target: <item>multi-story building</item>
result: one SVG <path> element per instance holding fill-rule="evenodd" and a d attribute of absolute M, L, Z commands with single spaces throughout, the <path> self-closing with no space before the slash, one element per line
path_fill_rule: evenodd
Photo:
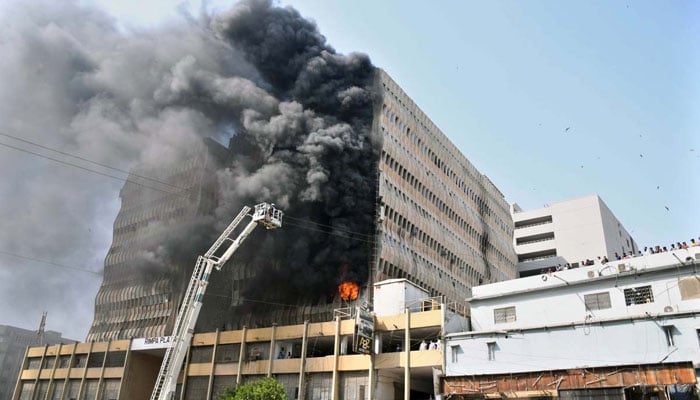
<path fill-rule="evenodd" d="M 377 89 L 382 95 L 382 104 L 377 106 L 374 125 L 383 142 L 379 167 L 379 202 L 382 210 L 377 230 L 381 245 L 373 279 L 406 278 L 429 290 L 432 295 L 445 295 L 450 303 L 464 308 L 464 300 L 471 286 L 514 278 L 516 258 L 512 244 L 513 227 L 508 204 L 501 193 L 485 175 L 481 174 L 388 75 L 380 69 L 377 79 Z"/>
<path fill-rule="evenodd" d="M 95 299 L 95 316 L 86 340 L 95 341 L 122 338 L 165 335 L 171 332 L 180 298 L 189 279 L 188 273 L 191 269 L 198 254 L 185 254 L 171 265 L 163 264 L 174 260 L 157 260 L 159 247 L 165 243 L 167 235 L 184 235 L 187 224 L 208 213 L 215 207 L 217 190 L 213 172 L 226 156 L 226 148 L 211 140 L 205 140 L 192 147 L 184 161 L 174 166 L 143 165 L 132 172 L 120 193 L 121 207 L 114 223 L 113 240 L 105 260 L 103 281 Z M 191 244 L 180 242 L 185 250 Z"/>
<path fill-rule="evenodd" d="M 353 352 L 357 323 L 350 308 L 337 310 L 335 317 L 327 321 L 227 331 L 218 331 L 195 334 L 178 381 L 175 399 L 186 400 L 215 399 L 224 388 L 272 376 L 284 385 L 290 399 L 359 399 L 428 398 L 434 395 L 437 381 L 434 372 L 443 369 L 443 347 L 436 345 L 445 333 L 462 331 L 468 328 L 466 320 L 448 310 L 440 298 L 431 298 L 426 291 L 403 279 L 375 283 L 375 315 L 369 314 L 374 326 L 373 347 L 367 355 Z M 13 399 L 83 399 L 130 400 L 149 399 L 169 337 L 157 337 L 29 348 L 26 355 Z M 425 348 L 424 343 L 433 342 L 434 346 Z"/>
<path fill-rule="evenodd" d="M 638 253 L 638 247 L 631 236 L 599 196 L 594 194 L 578 198 L 556 202 L 539 209 L 524 211 L 516 204 L 512 204 L 511 211 L 515 227 L 513 244 L 518 258 L 517 269 L 521 277 L 537 274 L 544 270 L 567 266 L 578 266 L 588 261 L 599 262 L 598 258 L 606 257 L 614 261 L 616 252 L 620 257 Z"/>
<path fill-rule="evenodd" d="M 472 331 L 450 334 L 446 337 L 446 367 L 441 392 L 452 399 L 526 397 L 578 399 L 587 398 L 630 399 L 697 398 L 696 386 L 700 375 L 700 328 L 697 322 L 700 317 L 700 282 L 697 277 L 700 264 L 700 246 L 692 248 L 613 261 L 602 265 L 588 266 L 475 287 L 470 301 Z"/>
<path fill-rule="evenodd" d="M 363 229 L 370 234 L 365 241 L 371 243 L 362 249 L 367 264 L 358 269 L 369 272 L 360 278 L 361 300 L 370 301 L 372 282 L 393 278 L 406 278 L 426 289 L 433 296 L 445 296 L 447 307 L 467 315 L 465 299 L 471 286 L 515 277 L 516 257 L 512 247 L 513 226 L 507 202 L 490 180 L 478 171 L 384 71 L 377 69 L 373 88 L 377 94 L 371 127 L 376 159 L 366 161 L 367 165 L 376 165 L 365 179 L 376 184 L 374 215 Z M 122 192 L 122 208 L 115 222 L 114 242 L 105 262 L 105 279 L 96 301 L 96 317 L 87 340 L 158 336 L 169 334 L 186 279 L 187 266 L 172 266 L 170 274 L 140 272 L 142 265 L 133 262 L 139 250 L 145 250 L 155 242 L 145 243 L 142 237 L 157 235 L 150 225 L 171 216 L 186 220 L 214 202 L 203 202 L 197 194 L 182 198 L 176 194 L 160 196 L 152 202 L 143 202 L 144 188 L 127 183 Z M 272 325 L 322 321 L 332 318 L 333 310 L 345 305 L 339 296 L 318 295 L 321 299 L 303 304 L 281 305 L 263 301 L 255 302 L 255 311 L 242 301 L 246 286 L 259 274 L 255 265 L 239 258 L 234 266 L 219 272 L 212 283 L 220 285 L 215 296 L 205 300 L 198 326 L 199 330 L 233 329 L 245 326 L 263 327 Z M 209 166 L 209 160 L 221 157 L 196 157 L 177 171 L 168 171 L 167 182 L 195 193 L 212 192 L 215 184 L 199 181 Z M 268 262 L 282 269 L 289 258 L 284 256 Z M 234 153 L 242 146 L 238 145 L 222 152 Z M 196 255 L 192 253 L 190 263 L 194 263 Z M 301 221 L 305 215 L 296 215 Z"/>
<path fill-rule="evenodd" d="M 6 325 L 0 325 L 0 399 L 9 399 L 12 395 L 13 388 L 19 374 L 22 361 L 29 346 L 48 345 L 69 342 L 70 340 L 63 338 L 61 332 L 49 331 L 45 331 L 41 334 L 35 331 L 20 328 Z"/>

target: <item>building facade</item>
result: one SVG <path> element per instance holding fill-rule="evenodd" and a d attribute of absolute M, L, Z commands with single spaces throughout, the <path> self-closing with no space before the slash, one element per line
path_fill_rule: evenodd
<path fill-rule="evenodd" d="M 508 205 L 501 193 L 485 175 L 481 174 L 390 77 L 380 69 L 377 78 L 377 89 L 382 95 L 382 102 L 375 114 L 374 128 L 383 139 L 379 171 L 379 194 L 380 214 L 378 228 L 378 240 L 380 247 L 373 279 L 406 278 L 429 290 L 432 296 L 445 295 L 448 303 L 466 314 L 465 298 L 472 286 L 515 278 L 516 257 L 512 245 L 513 226 Z"/>
<path fill-rule="evenodd" d="M 466 316 L 468 312 L 465 300 L 472 285 L 514 278 L 516 257 L 512 247 L 513 226 L 505 199 L 487 177 L 479 172 L 383 70 L 376 70 L 374 90 L 377 94 L 371 128 L 380 148 L 377 152 L 376 169 L 366 180 L 377 181 L 376 216 L 368 230 L 374 237 L 365 250 L 368 276 L 362 278 L 360 299 L 371 302 L 373 282 L 394 278 L 406 278 L 426 289 L 433 296 L 444 296 L 447 307 Z M 95 319 L 87 340 L 103 340 L 165 335 L 170 333 L 190 265 L 171 266 L 170 271 L 182 271 L 176 276 L 167 273 L 141 274 L 142 265 L 135 262 L 135 257 L 157 243 L 158 232 L 150 227 L 167 217 L 186 221 L 204 212 L 216 202 L 215 185 L 202 177 L 214 175 L 206 173 L 220 157 L 213 157 L 211 149 L 165 175 L 166 182 L 186 189 L 192 195 L 164 194 L 151 201 L 143 201 L 144 188 L 127 183 L 122 191 L 122 208 L 115 222 L 114 241 L 105 261 L 105 279 L 96 299 Z M 236 266 L 217 273 L 217 297 L 206 297 L 198 326 L 200 330 L 230 329 L 276 324 L 297 324 L 306 321 L 325 321 L 333 317 L 333 310 L 346 304 L 339 296 L 292 307 L 268 305 L 263 311 L 251 312 L 242 301 L 246 287 L 257 275 L 256 267 L 239 261 Z M 239 145 L 213 152 L 235 152 Z M 271 261 L 284 269 L 285 258 Z M 155 238 L 150 242 L 143 242 L 144 237 Z M 197 254 L 191 254 L 192 265 Z"/>
<path fill-rule="evenodd" d="M 208 214 L 215 205 L 216 185 L 212 172 L 226 156 L 226 149 L 217 143 L 207 140 L 194 145 L 184 161 L 173 167 L 142 166 L 131 173 L 120 193 L 121 207 L 114 223 L 113 240 L 105 259 L 103 281 L 96 296 L 94 320 L 87 336 L 87 341 L 96 341 L 143 336 L 159 336 L 171 333 L 179 303 L 189 279 L 187 272 L 191 270 L 198 254 L 187 255 L 172 265 L 158 265 L 148 260 L 157 257 L 156 252 L 165 240 L 166 235 L 177 234 L 181 228 L 204 214 Z"/>
<path fill-rule="evenodd" d="M 638 247 L 634 240 L 624 227 L 598 195 L 589 195 L 583 197 L 556 202 L 539 209 L 524 211 L 516 204 L 510 206 L 515 229 L 513 243 L 518 259 L 517 269 L 521 277 L 540 273 L 544 269 L 562 267 L 566 265 L 581 265 L 587 260 L 595 260 L 604 256 L 614 261 L 615 252 L 622 257 L 630 253 L 637 255 Z"/>
<path fill-rule="evenodd" d="M 24 356 L 28 346 L 36 346 L 42 344 L 48 344 L 52 345 L 69 341 L 68 339 L 63 338 L 61 332 L 49 331 L 45 331 L 40 336 L 39 332 L 6 325 L 0 325 L 0 399 L 9 399 L 12 395 L 12 391 L 21 367 Z"/>
<path fill-rule="evenodd" d="M 457 399 L 479 397 L 526 396 L 573 398 L 593 398 L 598 395 L 613 399 L 690 398 L 697 395 L 696 387 L 700 373 L 700 282 L 697 275 L 700 264 L 700 246 L 689 249 L 632 258 L 476 287 L 470 302 L 472 331 L 447 335 L 446 343 L 446 369 L 441 393 Z"/>
<path fill-rule="evenodd" d="M 466 320 L 449 311 L 439 299 L 429 297 L 426 291 L 403 279 L 378 283 L 381 292 L 375 296 L 379 309 L 388 312 L 398 307 L 403 311 L 394 315 L 376 315 L 372 317 L 375 331 L 372 355 L 353 353 L 356 323 L 350 310 L 338 309 L 335 318 L 328 321 L 285 326 L 210 332 L 195 334 L 179 379 L 176 398 L 182 400 L 215 399 L 224 388 L 272 376 L 284 385 L 290 399 L 348 399 L 427 398 L 434 395 L 437 381 L 433 371 L 443 371 L 442 347 L 422 348 L 423 340 L 435 343 L 445 334 L 466 329 Z M 169 337 L 154 337 L 29 348 L 12 399 L 88 400 L 149 399 Z M 394 294 L 411 286 L 411 295 L 399 296 Z"/>

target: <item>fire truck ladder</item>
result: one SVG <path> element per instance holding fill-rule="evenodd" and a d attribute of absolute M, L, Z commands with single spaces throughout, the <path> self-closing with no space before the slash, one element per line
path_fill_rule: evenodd
<path fill-rule="evenodd" d="M 252 219 L 240 234 L 234 240 L 230 236 L 252 208 L 245 206 L 204 255 L 198 257 L 194 270 L 174 325 L 171 341 L 168 345 L 150 400 L 173 400 L 178 377 L 184 358 L 187 353 L 212 269 L 213 268 L 220 269 L 259 223 L 269 229 L 281 228 L 282 212 L 269 203 L 262 203 L 255 206 L 255 212 L 251 215 Z M 221 256 L 214 255 L 226 241 L 231 243 Z"/>

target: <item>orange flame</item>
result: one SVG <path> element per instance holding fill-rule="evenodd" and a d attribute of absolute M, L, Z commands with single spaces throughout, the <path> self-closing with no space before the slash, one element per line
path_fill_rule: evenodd
<path fill-rule="evenodd" d="M 339 285 L 338 288 L 340 296 L 343 300 L 356 300 L 358 297 L 360 289 L 358 283 L 347 281 L 349 282 L 344 282 Z"/>

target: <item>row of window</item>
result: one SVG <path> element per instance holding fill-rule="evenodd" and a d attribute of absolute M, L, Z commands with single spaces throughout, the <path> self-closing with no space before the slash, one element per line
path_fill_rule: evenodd
<path fill-rule="evenodd" d="M 29 357 L 26 369 L 30 370 L 41 369 L 51 369 L 55 366 L 57 369 L 72 368 L 101 368 L 123 367 L 125 362 L 126 352 L 124 351 L 107 352 L 105 359 L 105 352 L 95 352 L 88 354 L 65 355 L 40 357 Z"/>
<path fill-rule="evenodd" d="M 418 238 L 424 245 L 433 250 L 436 255 L 442 256 L 445 260 L 445 269 L 449 268 L 452 270 L 455 265 L 458 270 L 467 275 L 466 277 L 471 278 L 473 284 L 478 282 L 480 276 L 476 270 L 461 257 L 456 255 L 450 251 L 440 242 L 434 239 L 429 235 L 409 222 L 411 235 Z M 399 218 L 402 218 L 399 213 L 388 207 L 387 208 L 387 219 L 399 225 Z M 411 257 L 418 257 L 427 264 L 438 270 L 436 266 L 427 260 L 423 259 L 422 255 L 418 253 L 412 248 L 406 246 L 407 250 L 411 252 Z M 390 244 L 397 242 L 405 246 L 406 240 L 399 239 L 397 240 L 390 236 L 386 241 Z M 404 217 L 403 221 L 407 221 Z M 440 270 L 444 269 L 441 266 Z M 464 280 L 463 277 L 460 281 Z"/>
<path fill-rule="evenodd" d="M 492 212 L 487 202 L 483 200 L 479 194 L 463 183 L 461 189 L 468 198 L 470 198 L 476 207 L 480 219 L 490 217 L 500 228 L 504 233 L 510 233 L 511 230 L 496 213 Z M 385 164 L 389 165 L 397 171 L 401 177 L 415 187 L 414 182 L 414 176 L 396 160 L 388 154 L 388 151 L 383 151 L 383 159 Z M 426 169 L 423 163 L 417 158 L 415 154 L 405 148 L 399 139 L 390 134 L 389 137 L 403 152 L 407 158 L 417 164 L 417 170 L 425 171 L 429 175 L 431 174 L 430 170 Z M 442 179 L 436 181 L 441 184 L 448 196 L 459 201 L 470 213 L 475 214 L 471 206 L 463 202 L 463 196 L 459 196 L 455 193 L 446 185 Z M 391 166 L 392 162 L 398 164 L 398 167 Z M 387 161 L 388 156 L 391 160 Z M 380 128 L 384 131 L 384 127 Z M 423 193 L 424 197 L 427 194 Z M 495 199 L 492 200 L 497 203 Z"/>
<path fill-rule="evenodd" d="M 88 336 L 88 340 L 93 340 L 102 341 L 112 339 L 135 337 L 150 337 L 163 336 L 165 333 L 165 329 L 169 319 L 169 315 L 156 318 L 145 318 L 119 322 L 105 323 L 107 322 L 96 321 L 91 328 Z"/>
<path fill-rule="evenodd" d="M 626 305 L 629 306 L 650 303 L 654 303 L 654 297 L 652 289 L 650 285 L 645 285 L 631 288 L 627 288 L 623 290 Z M 586 311 L 590 311 L 608 309 L 612 307 L 611 303 L 610 292 L 598 292 L 584 295 L 584 302 Z M 495 324 L 516 322 L 516 306 L 508 306 L 510 307 L 497 308 L 493 310 L 494 320 Z"/>
<path fill-rule="evenodd" d="M 390 207 L 385 206 L 385 215 L 388 220 L 392 221 L 401 229 L 409 233 L 411 237 L 416 237 L 425 245 L 436 252 L 436 254 L 446 259 L 446 264 L 450 266 L 456 263 L 461 270 L 472 268 L 463 259 L 465 254 L 459 255 L 455 254 L 446 247 L 444 242 L 438 241 L 422 230 L 407 217 L 399 213 Z M 469 244 L 464 241 L 462 236 L 456 234 L 439 220 L 425 210 L 418 204 L 413 201 L 409 196 L 405 198 L 418 212 L 423 217 L 430 220 L 429 223 L 439 226 L 442 232 L 449 234 L 452 238 L 471 253 L 473 259 L 475 257 L 482 259 L 487 255 L 475 249 Z M 512 262 L 507 258 L 494 246 L 487 240 L 484 244 L 487 252 L 494 256 L 505 266 L 512 266 Z M 481 235 L 467 224 L 469 231 L 473 233 L 472 237 L 476 240 L 486 240 L 488 235 Z M 384 181 L 388 187 L 393 189 L 398 194 L 403 195 L 402 191 L 388 181 Z"/>
<path fill-rule="evenodd" d="M 472 221 L 479 221 L 483 226 L 483 230 L 488 232 L 490 237 L 496 239 L 504 249 L 513 247 L 510 238 L 512 234 L 512 228 L 501 223 L 499 218 L 493 216 L 492 218 L 507 235 L 495 231 L 488 222 L 488 217 L 483 214 L 483 209 L 476 211 L 466 198 L 452 191 L 442 179 L 431 178 L 431 172 L 426 169 L 427 178 L 421 180 L 409 171 L 423 171 L 424 169 L 414 154 L 408 151 L 394 135 L 387 135 L 395 147 L 401 150 L 406 161 L 415 165 L 407 167 L 396 159 L 400 156 L 393 154 L 395 149 L 391 146 L 385 146 L 380 167 L 384 170 L 384 164 L 397 173 L 398 177 L 407 184 L 405 188 L 410 188 L 419 193 L 429 202 L 436 206 L 438 210 L 447 216 L 446 220 L 456 220 L 461 217 L 449 206 L 440 200 L 450 198 L 456 207 L 463 211 L 460 215 L 470 216 Z M 440 186 L 446 196 L 439 197 L 438 193 Z M 412 193 L 408 197 L 410 198 L 417 195 Z M 434 193 L 431 188 L 438 187 Z M 404 193 L 404 201 L 406 196 Z"/>
<path fill-rule="evenodd" d="M 514 224 L 515 229 L 524 229 L 530 227 L 542 225 L 549 224 L 553 223 L 552 216 L 547 216 L 532 218 L 527 220 L 515 221 Z"/>
<path fill-rule="evenodd" d="M 460 174 L 456 173 L 450 168 L 448 164 L 441 160 L 436 153 L 419 138 L 399 117 L 387 104 L 383 104 L 383 115 L 384 119 L 393 125 L 398 127 L 401 133 L 405 134 L 413 144 L 445 174 L 448 178 L 454 182 L 459 189 L 472 198 L 475 203 L 485 210 L 488 215 L 494 217 L 494 219 L 505 232 L 509 231 L 502 218 L 501 218 L 489 208 L 488 202 L 483 199 L 472 191 L 461 178 Z M 481 182 L 483 176 L 463 157 L 457 158 L 453 152 L 444 145 L 438 138 L 431 134 L 430 129 L 425 126 L 420 119 L 416 118 L 411 110 L 405 107 L 404 108 L 413 118 L 415 123 L 423 128 L 425 137 L 434 139 L 438 145 L 442 147 L 444 153 L 449 154 L 461 169 L 463 173 L 470 177 L 473 182 Z M 509 215 L 509 211 L 502 195 L 500 200 L 494 196 L 489 191 L 488 196 L 492 201 L 494 205 L 500 209 L 502 215 Z M 459 158 L 463 158 L 467 166 L 462 165 Z M 488 184 L 493 186 L 493 190 L 497 190 L 490 181 L 486 180 Z M 402 105 L 404 104 L 394 95 L 395 99 Z M 387 88 L 392 94 L 391 90 Z"/>
<path fill-rule="evenodd" d="M 52 400 L 95 400 L 98 394 L 98 388 L 100 392 L 99 400 L 115 400 L 118 398 L 120 383 L 120 379 L 104 379 L 100 388 L 100 380 L 96 379 L 89 379 L 85 381 L 81 392 L 81 380 L 70 380 L 66 382 L 63 380 L 55 380 L 52 382 L 48 380 L 41 380 L 36 384 L 33 382 L 23 382 L 20 389 L 19 400 L 49 399 Z"/>
<path fill-rule="evenodd" d="M 495 246 L 487 238 L 494 237 L 494 235 L 483 234 L 475 229 L 464 219 L 443 202 L 420 182 L 412 176 L 409 171 L 407 182 L 422 193 L 426 200 L 430 201 L 452 221 L 455 221 L 457 226 L 467 235 L 473 239 L 488 251 L 491 250 L 504 264 L 509 265 L 513 263 Z M 431 219 L 437 224 L 443 227 L 443 230 L 449 233 L 460 242 L 460 237 L 455 234 L 433 215 L 414 202 L 410 196 L 406 196 L 398 187 L 394 185 L 387 179 L 385 183 L 388 188 L 393 189 L 396 194 L 412 204 L 419 212 L 423 217 Z M 405 218 L 398 224 L 404 229 L 409 229 L 408 225 L 412 225 L 411 232 L 415 226 L 411 224 Z M 406 170 L 397 163 L 386 164 L 395 171 L 396 168 L 403 169 L 405 175 Z M 501 240 L 502 244 L 509 249 L 513 245 Z M 496 236 L 503 240 L 502 235 L 495 235 Z M 482 217 L 475 216 L 478 221 Z M 486 225 L 486 228 L 490 230 L 490 226 Z M 472 247 L 465 243 L 466 246 Z"/>

